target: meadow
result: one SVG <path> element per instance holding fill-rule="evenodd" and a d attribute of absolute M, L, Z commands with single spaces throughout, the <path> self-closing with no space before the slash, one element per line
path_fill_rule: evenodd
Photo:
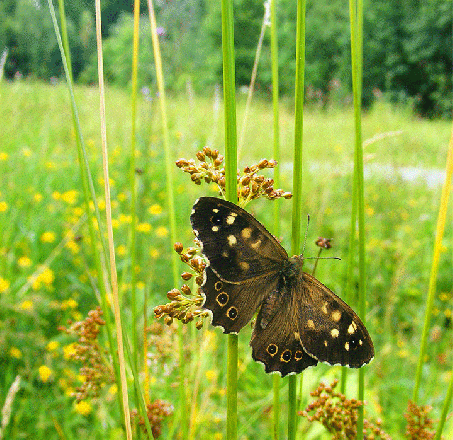
<path fill-rule="evenodd" d="M 7 393 L 16 376 L 20 375 L 20 389 L 11 401 L 9 424 L 4 426 L 3 438 L 69 439 L 76 438 L 123 438 L 115 385 L 101 382 L 99 397 L 75 402 L 74 395 L 85 379 L 72 355 L 76 338 L 59 327 L 84 319 L 100 302 L 86 218 L 67 88 L 64 84 L 51 85 L 23 80 L 0 84 L 2 130 L 0 136 L 0 406 L 4 407 Z M 413 391 L 431 263 L 451 122 L 419 119 L 408 108 L 394 107 L 382 100 L 362 116 L 365 149 L 365 194 L 368 328 L 375 344 L 375 358 L 366 369 L 366 418 L 382 421 L 382 427 L 394 439 L 404 439 L 406 407 Z M 131 268 L 130 243 L 130 93 L 112 88 L 106 94 L 113 225 L 120 294 L 126 329 L 130 328 L 131 271 L 137 277 L 138 309 L 145 311 L 139 325 L 146 328 L 149 382 L 144 385 L 152 400 L 161 399 L 174 406 L 174 414 L 162 421 L 163 438 L 177 438 L 178 405 L 177 386 L 180 355 L 176 325 L 167 326 L 154 318 L 153 307 L 168 302 L 166 294 L 173 286 L 171 263 L 173 244 L 170 239 L 164 156 L 157 97 L 142 93 L 138 104 L 136 169 L 137 191 L 137 259 Z M 333 248 L 322 255 L 340 257 L 342 261 L 320 260 L 315 275 L 341 297 L 348 281 L 346 269 L 349 247 L 354 127 L 351 107 L 321 109 L 314 106 L 306 108 L 304 127 L 303 213 L 310 216 L 305 255 L 315 257 L 319 250 L 314 244 L 318 236 L 332 238 Z M 191 424 L 187 438 L 224 439 L 226 337 L 207 323 L 198 331 L 193 322 L 183 326 L 187 408 Z M 452 372 L 452 220 L 450 209 L 443 245 L 419 402 L 433 407 L 429 417 L 438 420 Z M 168 113 L 172 159 L 193 158 L 206 144 L 223 152 L 222 108 L 212 92 L 212 98 L 186 95 L 168 97 Z M 239 334 L 238 439 L 271 438 L 272 414 L 272 378 L 251 357 L 249 325 Z M 99 129 L 99 97 L 97 88 L 76 87 L 76 101 L 101 215 L 105 213 Z M 272 156 L 272 107 L 266 100 L 254 101 L 239 152 L 239 169 Z M 216 184 L 192 185 L 188 176 L 173 166 L 178 240 L 186 246 L 194 245 L 189 219 L 192 204 L 200 195 L 218 195 Z M 281 189 L 291 191 L 294 119 L 292 102 L 281 104 Z M 340 377 L 342 368 L 320 365 L 304 372 L 301 410 L 312 400 L 309 394 L 322 381 L 327 384 Z M 280 238 L 289 252 L 291 227 L 291 201 L 281 200 Z M 272 202 L 262 199 L 251 203 L 247 208 L 272 231 Z M 320 425 L 299 417 L 299 431 L 307 439 L 331 438 Z M 348 372 L 347 397 L 356 396 L 356 371 Z M 444 430 L 444 438 L 453 438 L 453 422 L 450 417 Z M 242 121 L 245 99 L 239 96 L 238 123 Z M 286 380 L 281 381 L 282 407 L 286 407 Z M 143 351 L 143 329 L 138 338 Z M 106 344 L 105 335 L 101 334 L 99 344 Z M 305 264 L 310 273 L 314 260 Z M 348 303 L 357 310 L 354 298 Z"/>

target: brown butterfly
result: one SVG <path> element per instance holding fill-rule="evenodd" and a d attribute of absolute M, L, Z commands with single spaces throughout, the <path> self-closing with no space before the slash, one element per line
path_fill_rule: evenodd
<path fill-rule="evenodd" d="M 237 333 L 251 320 L 255 312 L 259 309 L 251 340 L 253 359 L 264 363 L 266 372 L 279 372 L 283 376 L 289 373 L 298 373 L 310 366 L 316 365 L 318 361 L 358 368 L 370 361 L 374 355 L 373 343 L 366 328 L 355 312 L 335 294 L 311 275 L 302 271 L 303 256 L 290 256 L 274 237 L 252 215 L 233 203 L 213 197 L 202 197 L 195 202 L 190 219 L 195 233 L 202 246 L 202 250 L 209 263 L 205 270 L 205 279 L 201 289 L 205 297 L 204 307 L 212 312 L 212 324 L 223 328 L 224 333 Z"/>

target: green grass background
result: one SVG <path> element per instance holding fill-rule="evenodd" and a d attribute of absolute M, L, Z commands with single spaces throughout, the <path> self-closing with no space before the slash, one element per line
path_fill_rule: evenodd
<path fill-rule="evenodd" d="M 122 438 L 114 391 L 107 386 L 101 400 L 89 402 L 90 409 L 85 415 L 69 394 L 80 384 L 76 364 L 64 357 L 73 340 L 58 331 L 58 326 L 83 317 L 98 304 L 92 283 L 93 265 L 83 208 L 82 191 L 67 86 L 20 81 L 1 84 L 0 176 L 0 405 L 17 373 L 22 375 L 22 387 L 14 402 L 11 421 L 3 438 Z M 405 422 L 403 415 L 412 392 L 422 326 L 442 180 L 440 176 L 445 165 L 451 122 L 418 119 L 406 108 L 394 108 L 380 100 L 363 118 L 363 141 L 375 140 L 365 147 L 365 178 L 368 325 L 377 353 L 367 372 L 366 417 L 382 418 L 384 428 L 396 439 L 403 438 Z M 316 256 L 314 242 L 319 235 L 333 239 L 334 248 L 322 255 L 340 257 L 343 261 L 319 261 L 316 276 L 340 296 L 344 295 L 350 216 L 353 151 L 353 120 L 351 108 L 321 110 L 311 106 L 305 110 L 304 135 L 303 212 L 311 217 L 305 256 Z M 166 206 L 165 171 L 157 98 L 140 98 L 138 109 L 136 166 L 144 172 L 138 176 L 137 278 L 139 299 L 148 291 L 150 321 L 153 307 L 166 302 L 166 292 L 172 288 L 169 235 Z M 221 439 L 225 422 L 225 339 L 219 330 L 206 325 L 199 333 L 191 326 L 184 326 L 193 439 Z M 114 230 L 120 288 L 127 323 L 130 285 L 129 212 L 130 96 L 124 91 L 109 88 L 106 97 Z M 452 221 L 450 209 L 440 264 L 434 311 L 419 402 L 433 406 L 433 418 L 438 418 L 453 364 L 452 336 Z M 174 161 L 180 157 L 190 158 L 206 144 L 223 151 L 222 111 L 213 99 L 182 95 L 168 98 L 168 116 Z M 239 336 L 238 439 L 271 438 L 272 377 L 251 360 L 248 326 Z M 161 398 L 177 404 L 174 383 L 177 378 L 177 345 L 175 331 L 168 327 L 153 337 L 150 362 L 152 399 Z M 78 109 L 100 207 L 103 208 L 102 165 L 99 131 L 99 96 L 96 88 L 76 87 Z M 272 154 L 272 107 L 265 101 L 254 102 L 239 159 L 240 169 Z M 187 176 L 175 168 L 175 200 L 179 241 L 191 245 L 190 208 L 199 195 L 216 195 L 215 187 L 191 185 Z M 291 102 L 283 103 L 280 110 L 282 188 L 291 191 L 294 117 Z M 340 375 L 340 368 L 321 365 L 304 373 L 303 407 L 309 400 L 308 392 L 322 380 L 329 382 Z M 281 239 L 287 250 L 290 246 L 291 204 L 282 200 Z M 269 229 L 272 223 L 270 202 L 261 200 L 247 206 Z M 39 282 L 24 289 L 28 279 L 52 255 L 56 256 Z M 328 438 L 321 428 L 300 420 L 307 439 Z M 423 177 L 404 179 L 401 173 L 409 168 L 435 178 L 432 186 Z M 55 248 L 82 218 L 81 226 L 65 246 L 55 254 Z M 242 121 L 245 98 L 239 98 L 238 123 Z M 453 437 L 453 424 L 450 419 L 444 432 L 445 438 Z M 348 396 L 355 397 L 355 381 L 349 380 Z M 43 381 L 43 366 L 49 367 L 51 375 Z M 349 304 L 357 310 L 355 299 Z"/>

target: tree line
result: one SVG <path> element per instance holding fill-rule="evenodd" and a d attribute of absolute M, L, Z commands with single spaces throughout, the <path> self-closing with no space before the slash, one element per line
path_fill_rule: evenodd
<path fill-rule="evenodd" d="M 363 101 L 366 107 L 381 95 L 393 102 L 409 103 L 419 115 L 430 117 L 452 117 L 452 0 L 402 0 L 394 3 L 384 0 L 365 0 L 364 37 Z M 155 5 L 167 87 L 176 93 L 184 89 L 188 81 L 201 93 L 221 81 L 221 13 L 219 0 L 160 0 Z M 306 101 L 323 105 L 348 103 L 351 95 L 349 10 L 347 0 L 309 0 L 307 4 L 306 27 Z M 7 49 L 8 53 L 4 67 L 4 77 L 8 79 L 22 76 L 45 80 L 62 77 L 62 64 L 46 0 L 1 0 L 0 8 L 0 53 Z M 106 79 L 115 86 L 127 86 L 131 76 L 132 52 L 132 2 L 128 0 L 106 0 L 101 2 L 102 12 Z M 94 10 L 94 0 L 79 0 L 65 3 L 74 79 L 78 82 L 89 84 L 97 80 Z M 249 84 L 264 12 L 263 0 L 235 0 L 235 30 L 236 78 L 238 87 Z M 280 93 L 291 97 L 294 89 L 296 1 L 278 0 L 278 21 Z M 140 62 L 139 78 L 142 86 L 151 88 L 155 81 L 152 50 L 146 1 L 141 2 Z M 267 95 L 271 88 L 270 32 L 266 31 L 256 85 L 258 92 Z"/>

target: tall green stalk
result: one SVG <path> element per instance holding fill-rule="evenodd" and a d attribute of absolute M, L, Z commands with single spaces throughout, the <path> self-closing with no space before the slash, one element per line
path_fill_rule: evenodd
<path fill-rule="evenodd" d="M 270 10 L 271 18 L 271 51 L 272 73 L 272 87 L 273 109 L 273 157 L 278 163 L 280 160 L 280 147 L 279 124 L 279 83 L 278 60 L 278 41 L 276 16 L 277 0 L 271 0 Z M 281 379 L 279 375 L 273 374 L 273 440 L 279 440 L 280 413 L 280 389 Z M 278 237 L 280 233 L 280 204 L 278 198 L 274 203 L 274 222 L 273 233 Z M 274 168 L 274 182 L 276 187 L 280 188 L 280 167 Z"/>
<path fill-rule="evenodd" d="M 140 0 L 134 0 L 134 23 L 133 46 L 132 75 L 131 110 L 131 138 L 130 161 L 130 173 L 129 175 L 131 196 L 130 213 L 131 217 L 130 236 L 130 255 L 131 263 L 130 267 L 131 279 L 131 305 L 132 327 L 131 331 L 132 335 L 132 358 L 131 360 L 134 364 L 135 370 L 138 370 L 138 360 L 140 353 L 138 346 L 138 334 L 137 317 L 138 313 L 137 306 L 136 290 L 137 277 L 135 269 L 136 263 L 136 235 L 137 213 L 136 165 L 135 166 L 136 148 L 136 124 L 137 88 L 139 40 Z"/>
<path fill-rule="evenodd" d="M 234 42 L 233 0 L 222 0 L 222 42 L 223 64 L 223 82 L 225 117 L 225 159 L 226 199 L 233 202 L 237 202 L 237 138 L 236 115 L 235 88 L 235 65 Z M 237 373 L 238 351 L 238 336 L 231 333 L 228 337 L 227 389 L 227 440 L 237 440 Z"/>
<path fill-rule="evenodd" d="M 161 112 L 162 128 L 164 139 L 165 162 L 166 168 L 166 176 L 168 211 L 170 227 L 170 238 L 171 246 L 176 242 L 176 221 L 174 201 L 174 184 L 173 173 L 174 163 L 171 154 L 171 150 L 166 108 L 166 98 L 162 64 L 162 60 L 157 32 L 157 27 L 154 9 L 152 0 L 148 0 L 149 15 L 156 73 L 158 87 Z M 178 324 L 179 354 L 179 425 L 177 422 L 172 426 L 180 426 L 182 438 L 187 438 L 188 426 L 185 377 L 184 360 L 184 345 L 182 324 Z M 173 281 L 175 288 L 179 282 L 178 268 L 179 264 L 178 257 L 171 247 L 172 265 Z"/>
<path fill-rule="evenodd" d="M 61 35 L 59 29 L 53 4 L 51 0 L 47 0 L 59 48 L 61 55 L 70 97 L 72 118 L 75 134 L 77 151 L 81 177 L 84 200 L 85 211 L 88 219 L 91 219 L 90 200 L 94 203 L 96 217 L 100 232 L 97 236 L 92 220 L 87 222 L 92 250 L 97 276 L 100 293 L 101 305 L 106 323 L 106 330 L 111 354 L 116 353 L 116 347 L 113 335 L 113 328 L 112 319 L 110 313 L 111 308 L 107 300 L 107 290 L 108 282 L 106 272 L 110 272 L 105 263 L 106 259 L 106 250 L 101 228 L 100 215 L 89 166 L 80 125 L 77 108 L 74 95 L 72 77 L 72 70 L 70 64 L 70 54 L 67 35 Z M 123 396 L 122 394 L 118 360 L 116 356 L 112 356 L 116 382 L 118 386 L 117 400 L 121 415 L 121 420 L 125 419 L 122 403 Z M 60 0 L 60 21 L 63 29 L 66 30 L 66 21 L 64 11 L 64 1 Z M 102 246 L 102 252 L 97 248 L 98 238 Z"/>
<path fill-rule="evenodd" d="M 301 232 L 300 228 L 301 222 L 302 190 L 302 157 L 303 135 L 303 121 L 304 87 L 305 53 L 305 17 L 306 5 L 305 0 L 298 0 L 297 5 L 297 23 L 296 46 L 296 74 L 295 97 L 295 137 L 294 152 L 293 175 L 293 199 L 292 222 L 292 254 L 299 254 L 301 246 Z M 288 440 L 294 440 L 296 433 L 297 397 L 296 387 L 297 387 L 296 375 L 291 375 L 288 380 L 288 397 L 289 401 L 288 410 Z"/>
<path fill-rule="evenodd" d="M 363 157 L 363 152 L 361 122 L 362 75 L 363 55 L 363 4 L 362 0 L 350 0 L 351 49 L 352 79 L 354 102 L 355 140 L 354 185 L 357 189 L 358 240 L 359 254 L 359 314 L 364 324 L 366 323 L 366 286 L 365 235 L 364 194 Z M 365 368 L 360 368 L 358 375 L 358 400 L 364 401 L 364 396 Z M 357 435 L 359 440 L 363 439 L 364 413 L 363 406 L 360 406 L 357 424 Z"/>
<path fill-rule="evenodd" d="M 417 404 L 422 372 L 426 350 L 427 340 L 429 331 L 430 321 L 436 289 L 438 269 L 446 220 L 448 203 L 450 192 L 453 173 L 453 135 L 452 133 L 447 159 L 445 180 L 442 189 L 440 205 L 437 223 L 435 240 L 432 263 L 429 281 L 428 294 L 426 304 L 425 314 L 418 361 L 415 379 L 415 383 L 413 395 L 413 401 Z"/>

